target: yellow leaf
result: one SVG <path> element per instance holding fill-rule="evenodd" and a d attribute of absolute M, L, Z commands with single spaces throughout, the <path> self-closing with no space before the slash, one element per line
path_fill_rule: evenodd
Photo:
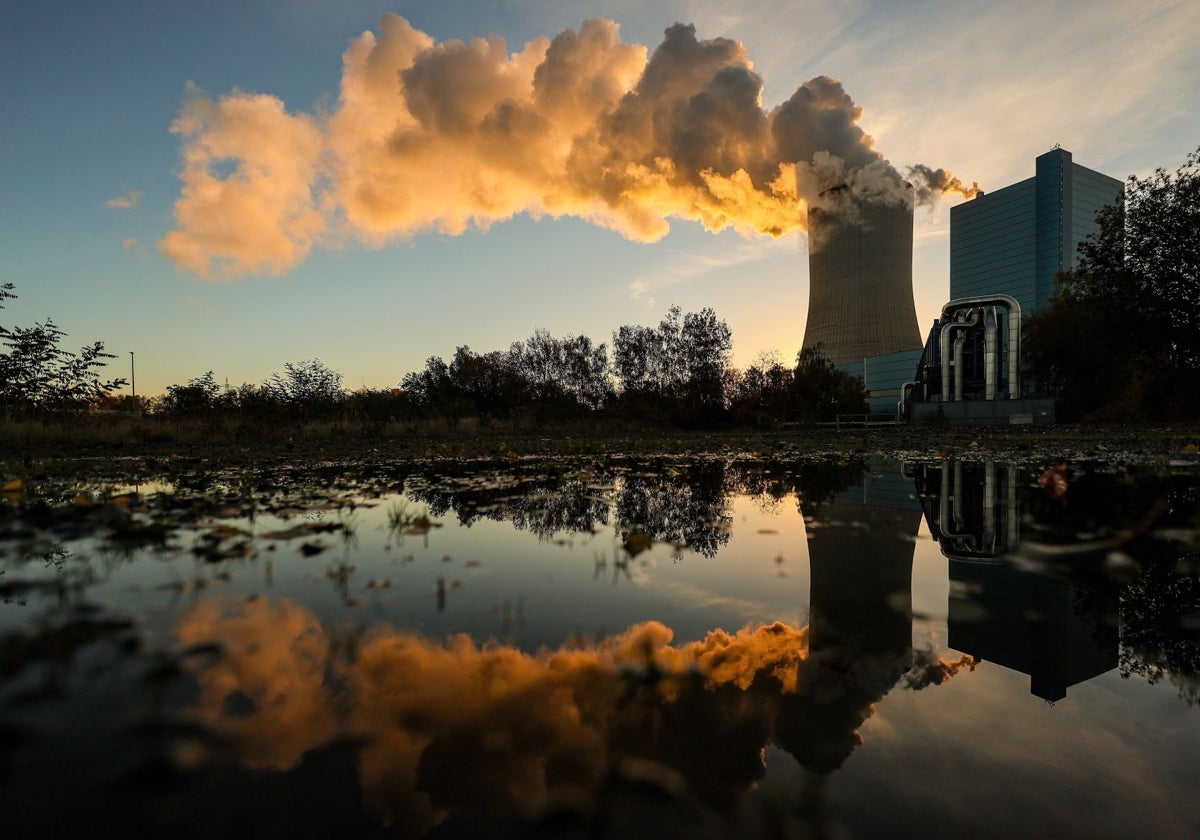
<path fill-rule="evenodd" d="M 74 497 L 73 502 L 76 506 L 89 506 L 93 504 L 91 497 L 87 494 L 81 492 Z"/>
<path fill-rule="evenodd" d="M 23 479 L 17 478 L 6 483 L 0 488 L 0 492 L 9 493 L 20 493 L 23 489 Z"/>

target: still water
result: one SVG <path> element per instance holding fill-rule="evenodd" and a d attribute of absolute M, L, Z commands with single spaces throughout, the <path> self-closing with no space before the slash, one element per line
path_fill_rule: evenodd
<path fill-rule="evenodd" d="M 1189 465 L 1050 467 L 976 461 L 779 463 L 754 459 L 604 459 L 552 464 L 282 467 L 258 472 L 165 475 L 135 484 L 34 482 L 0 501 L 0 794 L 7 836 L 94 835 L 117 829 L 175 835 L 546 837 L 1200 836 L 1196 797 L 1200 768 L 1200 479 Z"/>

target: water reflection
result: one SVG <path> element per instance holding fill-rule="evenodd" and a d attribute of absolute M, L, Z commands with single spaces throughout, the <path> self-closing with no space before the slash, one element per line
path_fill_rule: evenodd
<path fill-rule="evenodd" d="M 1134 699 L 1087 720 L 1088 694 L 1073 687 L 1117 668 L 1139 688 L 1169 680 L 1186 702 L 1198 699 L 1200 596 L 1197 575 L 1200 482 L 1193 474 L 1051 466 L 1052 475 L 1003 463 L 958 461 L 924 464 L 712 458 L 505 468 L 483 474 L 449 464 L 314 488 L 295 477 L 241 476 L 236 492 L 207 483 L 201 495 L 140 499 L 94 511 L 65 492 L 52 504 L 0 511 L 0 618 L 0 794 L 22 803 L 20 828 L 56 822 L 55 783 L 67 777 L 96 814 L 143 817 L 159 831 L 198 836 L 240 832 L 221 813 L 277 833 L 485 833 L 482 827 L 564 826 L 561 836 L 648 834 L 719 825 L 732 834 L 773 812 L 781 822 L 754 826 L 763 836 L 838 833 L 823 817 L 878 826 L 846 811 L 845 801 L 905 800 L 893 766 L 918 767 L 938 743 L 1009 720 L 1037 735 L 1047 720 L 1029 718 L 1023 677 L 1006 693 L 1003 668 L 1027 674 L 1035 696 L 1068 702 L 1053 710 L 1060 726 L 1083 708 L 1079 734 L 1067 728 L 1045 744 L 1086 743 L 1132 719 L 1162 712 Z M 1040 736 L 1030 735 L 1018 760 L 1004 754 L 1007 744 L 960 743 L 954 757 L 972 780 L 1038 760 Z M 1118 753 L 1164 761 L 1152 787 L 1162 788 L 1189 760 L 1185 734 L 1161 723 L 1155 746 L 1122 741 Z M 914 570 L 936 568 L 948 590 L 930 616 L 927 588 L 914 588 Z M 186 562 L 194 566 L 165 597 L 160 578 Z M 909 690 L 945 683 L 968 667 L 973 671 L 914 701 Z"/>
<path fill-rule="evenodd" d="M 580 534 L 592 534 L 612 524 L 621 543 L 636 554 L 652 543 L 666 543 L 711 559 L 730 541 L 730 495 L 744 494 L 776 501 L 792 495 L 801 498 L 807 512 L 861 481 L 866 465 L 859 461 L 786 463 L 716 459 L 661 459 L 630 465 L 593 465 L 568 475 L 557 472 L 441 473 L 409 476 L 404 486 L 408 497 L 427 506 L 431 515 L 439 518 L 452 512 L 466 528 L 481 520 L 502 521 L 549 541 Z"/>
<path fill-rule="evenodd" d="M 915 688 L 946 680 L 960 664 L 912 657 L 907 638 L 861 631 L 879 612 L 894 613 L 892 593 L 866 599 L 833 597 L 814 607 L 822 631 L 777 623 L 732 633 L 715 629 L 701 641 L 673 645 L 671 629 L 651 621 L 600 643 L 529 654 L 505 645 L 477 643 L 464 635 L 438 642 L 410 633 L 380 628 L 357 640 L 338 639 L 301 606 L 287 601 L 204 602 L 188 613 L 177 630 L 182 645 L 219 644 L 223 655 L 194 669 L 200 687 L 199 718 L 234 749 L 246 767 L 284 771 L 295 767 L 304 755 L 341 735 L 360 738 L 359 771 L 364 804 L 381 821 L 411 835 L 422 833 L 457 812 L 525 821 L 565 809 L 586 818 L 609 804 L 607 789 L 634 779 L 682 802 L 692 798 L 719 814 L 729 814 L 763 774 L 762 748 L 773 741 L 816 775 L 836 770 L 861 740 L 857 729 L 902 675 Z"/>
<path fill-rule="evenodd" d="M 1175 672 L 1185 698 L 1195 698 L 1196 660 L 1185 655 L 1174 670 L 1146 663 L 1143 658 L 1160 659 L 1170 646 L 1142 644 L 1146 614 L 1155 615 L 1153 634 L 1182 638 L 1200 604 L 1195 583 L 1196 531 L 1163 528 L 1172 524 L 1196 524 L 1195 479 L 1165 480 L 1163 475 L 1123 481 L 1113 473 L 1080 471 L 1072 477 L 1064 464 L 1024 478 L 1013 465 L 949 460 L 937 466 L 924 465 L 910 468 L 930 533 L 949 561 L 948 643 L 953 648 L 1030 676 L 1030 692 L 1052 703 L 1065 698 L 1068 688 L 1121 666 L 1124 675 Z M 1175 650 L 1195 650 L 1195 635 Z M 1022 536 L 1023 522 L 1031 533 Z"/>

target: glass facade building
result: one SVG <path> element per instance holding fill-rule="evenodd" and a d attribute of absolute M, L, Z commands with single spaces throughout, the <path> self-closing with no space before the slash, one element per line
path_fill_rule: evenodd
<path fill-rule="evenodd" d="M 1075 265 L 1078 245 L 1099 228 L 1095 216 L 1103 207 L 1123 200 L 1123 182 L 1073 163 L 1071 153 L 1058 147 L 1036 158 L 1035 176 L 951 208 L 950 299 L 1005 294 L 1017 299 L 1026 318 L 1045 307 L 1054 293 L 1054 275 Z"/>

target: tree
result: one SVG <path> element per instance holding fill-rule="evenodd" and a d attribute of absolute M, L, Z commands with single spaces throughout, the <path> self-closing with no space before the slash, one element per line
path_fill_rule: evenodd
<path fill-rule="evenodd" d="M 784 421 L 797 398 L 793 387 L 794 371 L 781 363 L 772 352 L 761 354 L 759 358 L 743 372 L 735 372 L 729 379 L 726 387 L 728 398 L 738 423 Z"/>
<path fill-rule="evenodd" d="M 622 326 L 613 338 L 613 371 L 621 386 L 623 403 L 637 411 L 668 412 L 676 421 L 689 425 L 699 422 L 710 422 L 724 407 L 724 387 L 732 344 L 731 332 L 727 324 L 718 318 L 710 307 L 684 316 L 678 306 L 671 306 L 657 328 L 638 326 Z"/>
<path fill-rule="evenodd" d="M 509 349 L 509 360 L 513 369 L 525 383 L 536 406 L 541 410 L 553 409 L 568 412 L 600 408 L 610 396 L 611 388 L 608 378 L 607 348 L 603 343 L 594 347 L 587 336 L 569 336 L 563 339 L 555 339 L 546 330 L 540 329 L 524 342 L 516 342 Z"/>
<path fill-rule="evenodd" d="M 346 395 L 341 386 L 342 374 L 331 369 L 315 358 L 295 363 L 285 363 L 283 373 L 274 373 L 263 387 L 270 392 L 281 402 L 292 409 L 297 409 L 307 413 L 328 413 L 345 401 Z"/>
<path fill-rule="evenodd" d="M 732 333 L 726 322 L 719 320 L 712 308 L 704 308 L 698 313 L 689 313 L 684 317 L 679 336 L 677 357 L 686 396 L 693 407 L 703 410 L 721 409 L 724 402 L 723 381 L 729 365 L 729 359 L 732 348 Z"/>
<path fill-rule="evenodd" d="M 1147 178 L 1128 177 L 1123 201 L 1098 213 L 1099 231 L 1080 245 L 1076 268 L 1061 275 L 1050 307 L 1030 319 L 1027 352 L 1032 374 L 1060 399 L 1063 417 L 1107 411 L 1110 415 L 1151 417 L 1200 414 L 1200 238 L 1200 147 L 1172 174 L 1160 168 Z"/>
<path fill-rule="evenodd" d="M 0 409 L 21 413 L 37 412 L 49 410 L 87 408 L 110 391 L 125 385 L 125 379 L 103 380 L 98 373 L 114 355 L 106 352 L 101 341 L 82 347 L 77 354 L 60 348 L 61 341 L 67 334 L 50 319 L 30 327 L 0 328 L 0 343 L 8 350 L 0 353 Z M 0 285 L 0 309 L 4 300 L 16 298 L 11 282 Z"/>
<path fill-rule="evenodd" d="M 220 393 L 220 388 L 211 371 L 207 371 L 203 376 L 190 379 L 186 385 L 174 385 L 168 386 L 160 404 L 160 412 L 178 416 L 207 414 L 217 407 Z"/>
<path fill-rule="evenodd" d="M 799 415 L 807 419 L 828 418 L 840 413 L 863 413 L 867 411 L 865 390 L 862 379 L 839 369 L 823 353 L 822 345 L 818 344 L 814 347 L 804 348 L 799 351 L 793 375 L 792 386 Z"/>

